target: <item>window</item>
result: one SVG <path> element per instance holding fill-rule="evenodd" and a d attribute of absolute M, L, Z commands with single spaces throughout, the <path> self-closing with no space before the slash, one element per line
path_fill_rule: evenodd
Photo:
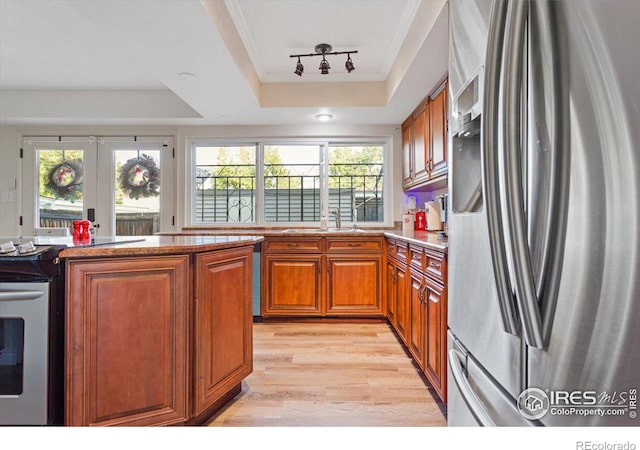
<path fill-rule="evenodd" d="M 329 189 L 329 210 L 340 210 L 340 215 L 343 220 L 354 222 L 384 222 L 383 183 L 383 172 L 384 164 L 383 153 L 384 147 L 380 145 L 358 146 L 329 146 L 329 173 L 328 177 Z"/>
<path fill-rule="evenodd" d="M 264 145 L 264 206 L 265 222 L 316 222 L 320 220 L 321 212 L 320 171 L 320 146 Z"/>
<path fill-rule="evenodd" d="M 196 146 L 195 151 L 196 170 L 195 175 L 195 223 L 255 223 L 256 173 L 256 146 Z"/>
<path fill-rule="evenodd" d="M 83 219 L 83 149 L 52 149 L 46 148 L 36 150 L 36 158 L 38 170 L 37 177 L 38 188 L 37 203 L 39 222 L 36 226 L 44 228 L 55 227 L 70 227 L 73 220 Z"/>
<path fill-rule="evenodd" d="M 322 216 L 335 209 L 339 210 L 343 223 L 386 223 L 385 187 L 385 155 L 387 146 L 383 143 L 339 142 L 284 142 L 257 143 L 249 145 L 192 142 L 192 196 L 191 207 L 193 224 L 237 224 L 262 225 L 319 223 Z"/>

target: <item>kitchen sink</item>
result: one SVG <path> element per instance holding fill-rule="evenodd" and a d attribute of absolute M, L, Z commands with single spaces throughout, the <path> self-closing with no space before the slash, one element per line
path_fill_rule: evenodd
<path fill-rule="evenodd" d="M 329 228 L 325 230 L 318 228 L 309 228 L 289 229 L 285 229 L 281 232 L 286 233 L 300 233 L 311 232 L 315 233 L 320 232 L 325 232 L 329 233 L 334 232 L 352 232 L 356 233 L 365 231 L 363 229 L 346 227 L 340 228 Z"/>

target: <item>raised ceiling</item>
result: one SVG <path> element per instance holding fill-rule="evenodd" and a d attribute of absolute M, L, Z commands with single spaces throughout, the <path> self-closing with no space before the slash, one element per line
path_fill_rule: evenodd
<path fill-rule="evenodd" d="M 7 124 L 183 124 L 197 125 L 308 124 L 319 111 L 330 111 L 338 124 L 398 124 L 447 71 L 448 16 L 445 0 L 31 0 L 0 0 L 0 122 Z M 333 67 L 329 75 L 319 75 L 319 58 L 304 58 L 305 72 L 301 78 L 292 73 L 296 62 L 288 56 L 294 53 L 311 53 L 317 43 L 328 42 L 336 51 L 359 50 L 352 58 L 357 70 L 347 75 L 343 55 L 327 57 Z"/>
<path fill-rule="evenodd" d="M 258 76 L 262 82 L 323 81 L 370 81 L 385 81 L 421 3 L 415 0 L 371 0 L 364 2 L 360 0 L 350 0 L 313 2 L 316 6 L 311 9 L 309 1 L 273 0 L 269 1 L 241 0 L 226 0 L 226 4 L 235 25 L 250 56 Z M 321 75 L 318 69 L 320 58 L 304 58 L 305 72 L 301 78 L 291 76 L 296 64 L 288 55 L 314 53 L 315 45 L 326 42 L 333 46 L 334 51 L 358 50 L 358 55 L 352 55 L 357 69 L 349 75 L 344 68 L 345 56 L 327 56 L 332 66 L 330 77 Z"/>

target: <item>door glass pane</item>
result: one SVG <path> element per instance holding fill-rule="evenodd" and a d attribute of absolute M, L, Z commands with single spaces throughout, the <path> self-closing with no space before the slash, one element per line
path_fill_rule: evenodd
<path fill-rule="evenodd" d="M 21 318 L 0 318 L 0 395 L 20 395 L 23 391 L 24 365 L 24 320 Z"/>
<path fill-rule="evenodd" d="M 264 145 L 264 196 L 265 222 L 316 222 L 320 220 L 320 211 L 321 207 L 320 198 L 320 147 L 316 145 L 307 146 L 287 145 Z"/>
<path fill-rule="evenodd" d="M 196 169 L 195 186 L 195 219 L 197 223 L 250 223 L 255 222 L 256 150 L 255 146 L 198 146 L 195 150 Z"/>
<path fill-rule="evenodd" d="M 50 150 L 42 149 L 37 152 L 39 174 L 38 179 L 38 201 L 39 227 L 59 227 L 72 229 L 73 220 L 81 219 L 83 215 L 83 150 Z"/>
<path fill-rule="evenodd" d="M 329 146 L 329 210 L 340 210 L 341 218 L 346 221 L 357 222 L 384 222 L 383 188 L 384 147 L 380 145 L 372 145 L 348 146 Z"/>
<path fill-rule="evenodd" d="M 160 210 L 160 150 L 115 150 L 115 211 L 116 227 L 115 234 L 121 236 L 129 236 L 150 235 L 159 232 Z"/>

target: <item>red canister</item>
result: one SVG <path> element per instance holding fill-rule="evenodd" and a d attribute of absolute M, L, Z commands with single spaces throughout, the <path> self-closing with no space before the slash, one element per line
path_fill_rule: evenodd
<path fill-rule="evenodd" d="M 415 212 L 414 230 L 419 231 L 424 231 L 426 228 L 426 216 L 425 211 L 421 210 L 419 210 Z"/>
<path fill-rule="evenodd" d="M 90 222 L 87 220 L 83 220 L 82 223 L 82 230 L 81 239 L 83 243 L 89 243 L 91 240 L 90 226 Z"/>
<path fill-rule="evenodd" d="M 81 220 L 74 220 L 73 223 L 73 230 L 72 234 L 73 238 L 79 239 L 83 232 L 83 221 Z"/>

